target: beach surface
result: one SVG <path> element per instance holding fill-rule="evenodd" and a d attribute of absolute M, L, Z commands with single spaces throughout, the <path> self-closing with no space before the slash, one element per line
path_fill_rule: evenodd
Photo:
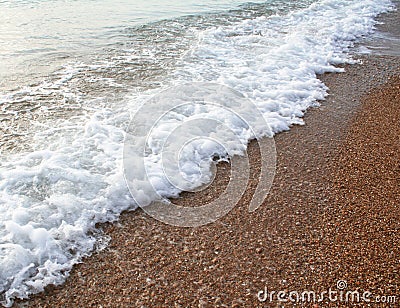
<path fill-rule="evenodd" d="M 248 154 L 252 163 L 252 176 L 245 194 L 229 214 L 214 223 L 195 228 L 180 228 L 164 224 L 152 218 L 141 210 L 123 213 L 118 223 L 103 226 L 105 232 L 110 238 L 109 247 L 85 259 L 83 263 L 75 266 L 64 286 L 47 286 L 46 291 L 33 297 L 28 302 L 16 302 L 14 306 L 47 307 L 274 307 L 279 304 L 276 294 L 280 291 L 291 292 L 313 291 L 319 296 L 330 289 L 338 292 L 336 301 L 329 300 L 327 296 L 318 305 L 311 302 L 306 305 L 321 307 L 340 303 L 339 290 L 369 292 L 371 303 L 383 299 L 400 301 L 400 247 L 400 139 L 400 62 L 397 56 L 367 56 L 361 58 L 363 65 L 345 65 L 346 72 L 341 74 L 326 74 L 320 77 L 330 88 L 330 95 L 320 106 L 307 112 L 304 126 L 294 126 L 290 131 L 275 135 L 277 154 L 277 171 L 272 188 L 261 207 L 249 214 L 248 205 L 258 181 L 259 153 L 256 142 L 250 144 Z M 183 205 L 205 202 L 218 196 L 229 180 L 229 164 L 220 164 L 214 183 L 203 192 L 184 194 L 177 202 Z M 342 305 L 367 305 L 361 300 Z M 271 290 L 277 292 L 270 297 Z"/>

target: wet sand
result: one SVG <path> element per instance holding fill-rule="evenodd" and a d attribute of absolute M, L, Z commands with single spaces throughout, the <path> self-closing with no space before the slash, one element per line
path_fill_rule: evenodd
<path fill-rule="evenodd" d="M 320 77 L 330 87 L 330 96 L 319 107 L 308 111 L 305 117 L 306 126 L 295 126 L 288 132 L 278 134 L 275 138 L 278 158 L 277 171 L 272 188 L 262 206 L 250 214 L 247 207 L 258 181 L 259 153 L 255 142 L 250 144 L 248 151 L 252 165 L 252 176 L 246 192 L 241 200 L 228 215 L 212 224 L 196 228 L 180 228 L 167 225 L 155 220 L 140 210 L 123 214 L 118 223 L 102 226 L 111 239 L 108 248 L 91 256 L 75 267 L 64 285 L 47 287 L 45 292 L 32 297 L 29 302 L 19 302 L 14 306 L 48 307 L 275 307 L 278 303 L 276 296 L 261 303 L 257 296 L 260 291 L 314 291 L 318 293 L 330 289 L 338 291 L 337 283 L 340 279 L 347 283 L 346 291 L 371 291 L 371 302 L 383 295 L 388 296 L 397 295 L 397 304 L 400 300 L 400 154 L 400 65 L 398 57 L 383 56 L 363 57 L 364 64 L 347 66 L 344 74 L 326 74 Z M 215 198 L 229 180 L 229 164 L 219 165 L 217 177 L 212 186 L 200 193 L 184 195 L 178 202 L 188 205 Z M 319 307 L 341 303 L 324 300 Z"/>

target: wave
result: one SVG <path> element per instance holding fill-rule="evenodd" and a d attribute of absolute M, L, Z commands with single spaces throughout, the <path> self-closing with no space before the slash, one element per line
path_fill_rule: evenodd
<path fill-rule="evenodd" d="M 140 196 L 147 196 L 146 202 L 151 203 L 153 194 L 139 182 L 135 183 L 138 195 L 131 195 L 124 178 L 123 151 L 127 128 L 133 116 L 149 98 L 172 87 L 197 82 L 217 83 L 231 88 L 257 106 L 267 124 L 263 127 L 258 121 L 243 123 L 209 106 L 175 109 L 154 126 L 145 158 L 152 163 L 151 176 L 158 198 L 176 196 L 184 189 L 205 184 L 203 180 L 212 178 L 210 165 L 215 155 L 225 159 L 244 152 L 248 139 L 289 130 L 291 125 L 304 123 L 302 118 L 308 107 L 315 106 L 328 95 L 326 86 L 317 78 L 317 74 L 344 71 L 337 64 L 352 62 L 348 52 L 359 39 L 373 32 L 376 16 L 393 8 L 390 1 L 323 0 L 319 1 L 304 1 L 296 7 L 290 1 L 269 2 L 261 6 L 243 7 L 239 13 L 229 12 L 230 18 L 219 18 L 206 14 L 164 21 L 127 30 L 123 38 L 130 38 L 130 44 L 112 48 L 89 64 L 76 63 L 55 73 L 50 81 L 3 95 L 0 100 L 3 112 L 19 116 L 21 121 L 25 120 L 26 148 L 18 153 L 6 150 L 0 166 L 0 209 L 3 213 L 0 222 L 0 293 L 4 297 L 3 304 L 10 307 L 14 298 L 26 298 L 31 294 L 42 291 L 46 285 L 63 283 L 73 265 L 102 245 L 102 234 L 96 227 L 97 223 L 117 220 L 121 212 L 137 208 Z M 209 118 L 210 114 L 240 137 L 241 143 L 232 139 L 222 129 L 217 137 L 231 146 L 228 150 L 215 144 L 195 143 L 184 155 L 181 175 L 192 182 L 191 187 L 176 188 L 159 167 L 163 156 L 158 147 L 170 132 L 183 123 L 201 118 Z M 200 131 L 210 137 L 217 132 L 196 122 Z M 140 179 L 144 170 L 139 168 L 134 170 L 136 177 Z M 244 105 L 242 111 L 251 118 L 251 112 Z M 37 103 L 37 111 L 20 112 L 32 108 Z M 151 115 L 141 114 L 144 119 Z"/>

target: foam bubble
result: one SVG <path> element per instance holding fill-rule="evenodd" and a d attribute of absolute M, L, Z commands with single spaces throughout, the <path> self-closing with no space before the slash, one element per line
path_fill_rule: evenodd
<path fill-rule="evenodd" d="M 96 232 L 96 223 L 116 220 L 122 211 L 137 207 L 127 188 L 123 175 L 122 158 L 125 128 L 129 121 L 129 111 L 135 111 L 143 100 L 156 92 L 150 90 L 142 93 L 132 93 L 123 100 L 108 106 L 91 106 L 93 113 L 72 119 L 60 119 L 51 127 L 41 129 L 31 141 L 40 145 L 41 150 L 26 154 L 12 155 L 3 160 L 0 169 L 0 210 L 2 214 L 0 221 L 0 292 L 6 297 L 4 304 L 10 305 L 13 298 L 25 298 L 30 294 L 42 291 L 45 285 L 62 283 L 73 265 L 95 249 L 99 236 Z M 344 71 L 334 65 L 351 61 L 347 53 L 356 40 L 370 33 L 374 28 L 374 17 L 390 8 L 391 2 L 386 0 L 351 1 L 347 0 L 323 0 L 284 15 L 265 16 L 236 22 L 229 25 L 197 31 L 198 40 L 179 62 L 175 71 L 164 79 L 162 87 L 185 82 L 206 81 L 224 84 L 242 93 L 256 104 L 274 133 L 287 130 L 294 124 L 303 124 L 302 116 L 308 107 L 314 106 L 327 95 L 327 87 L 317 79 L 317 74 Z M 155 128 L 148 143 L 151 151 L 146 160 L 150 165 L 149 178 L 162 197 L 178 196 L 181 190 L 203 184 L 212 177 L 210 167 L 213 155 L 225 157 L 243 153 L 246 143 L 252 136 L 243 122 L 218 110 L 197 105 L 178 109 Z M 204 137 L 221 138 L 228 146 L 224 148 L 212 141 L 200 142 L 193 141 L 185 146 L 180 154 L 180 169 L 184 180 L 173 185 L 163 175 L 159 162 L 162 142 L 170 132 L 186 121 L 207 116 L 224 124 L 238 139 L 233 139 L 227 131 L 198 126 Z M 137 182 L 132 192 L 140 204 L 149 203 L 158 197 L 140 177 L 146 171 L 136 163 Z M 258 137 L 267 131 L 253 122 Z M 251 120 L 251 109 L 243 104 L 242 110 Z M 191 136 L 182 131 L 178 143 Z M 67 74 L 58 87 L 62 90 L 62 84 L 71 79 Z M 135 159 L 131 157 L 130 165 L 135 166 Z"/>

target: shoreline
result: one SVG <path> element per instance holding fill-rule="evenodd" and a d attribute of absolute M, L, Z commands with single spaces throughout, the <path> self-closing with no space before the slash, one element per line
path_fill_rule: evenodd
<path fill-rule="evenodd" d="M 78 305 L 85 307 L 264 307 L 279 304 L 278 300 L 261 302 L 257 298 L 258 292 L 304 290 L 320 292 L 330 288 L 335 289 L 340 279 L 348 284 L 347 290 L 367 290 L 376 295 L 396 296 L 400 302 L 399 272 L 395 257 L 398 253 L 399 231 L 399 182 L 399 147 L 392 146 L 398 141 L 400 117 L 393 104 L 389 104 L 384 115 L 377 106 L 398 99 L 400 79 L 391 77 L 400 75 L 400 55 L 390 46 L 380 55 L 352 55 L 363 60 L 363 65 L 344 65 L 345 73 L 329 73 L 318 76 L 329 88 L 329 96 L 319 107 L 308 109 L 304 118 L 306 126 L 292 126 L 290 130 L 274 136 L 277 149 L 277 171 L 272 188 L 263 205 L 253 213 L 248 213 L 248 204 L 258 183 L 260 156 L 256 142 L 249 143 L 248 152 L 251 165 L 251 178 L 244 196 L 228 215 L 212 224 L 193 229 L 184 229 L 166 225 L 153 219 L 141 210 L 123 213 L 117 222 L 100 226 L 112 240 L 105 250 L 96 252 L 72 268 L 70 276 L 62 286 L 47 286 L 44 292 L 31 296 L 29 300 L 17 300 L 12 307 L 70 307 Z M 207 202 L 217 197 L 229 182 L 230 168 L 227 163 L 219 163 L 217 177 L 209 188 L 201 192 L 183 194 L 175 203 L 189 206 L 194 202 Z M 378 20 L 390 22 L 378 26 L 383 32 L 398 33 L 396 18 L 399 12 L 381 15 Z M 382 136 L 391 138 L 382 150 L 377 144 L 381 144 Z M 392 167 L 389 179 L 380 169 L 385 170 Z M 373 191 L 365 191 L 365 187 L 373 186 Z M 376 171 L 381 175 L 375 180 Z"/>
<path fill-rule="evenodd" d="M 396 219 L 400 214 L 398 206 L 399 194 L 386 195 L 381 201 L 378 191 L 374 197 L 374 205 L 382 210 L 381 217 L 366 202 L 370 194 L 361 190 L 368 186 L 361 180 L 369 178 L 374 187 L 385 187 L 388 183 L 384 172 L 375 184 L 373 162 L 384 155 L 392 156 L 391 166 L 400 160 L 388 142 L 380 153 L 363 147 L 365 136 L 376 137 L 390 135 L 399 136 L 400 111 L 391 104 L 387 107 L 394 120 L 381 127 L 387 113 L 378 113 L 373 109 L 399 94 L 398 79 L 391 77 L 399 74 L 400 62 L 398 57 L 382 56 L 362 57 L 364 65 L 345 65 L 346 72 L 339 74 L 325 74 L 319 77 L 330 89 L 330 96 L 318 107 L 307 111 L 304 126 L 293 126 L 290 131 L 275 135 L 277 151 L 277 171 L 272 189 L 261 207 L 251 214 L 246 207 L 258 180 L 252 177 L 245 195 L 229 214 L 212 224 L 192 229 L 173 227 L 154 220 L 141 210 L 123 213 L 117 223 L 106 225 L 104 231 L 112 240 L 104 251 L 95 253 L 73 268 L 70 276 L 62 286 L 48 286 L 45 292 L 32 296 L 30 300 L 16 302 L 14 306 L 45 307 L 109 307 L 113 306 L 152 307 L 168 306 L 173 307 L 264 307 L 278 302 L 260 302 L 256 297 L 260 290 L 322 290 L 335 287 L 338 280 L 346 280 L 349 290 L 359 289 L 368 290 L 377 295 L 399 294 L 397 255 L 400 225 Z M 185 194 L 179 201 L 184 203 L 203 198 L 209 193 L 217 193 L 229 179 L 229 168 L 226 164 L 218 167 L 217 180 L 206 190 L 199 194 Z M 257 147 L 254 142 L 249 145 L 248 151 L 253 170 L 257 169 Z M 371 155 L 361 166 L 351 150 Z M 398 187 L 399 170 L 394 169 L 390 183 Z M 378 239 L 385 237 L 386 241 L 377 246 Z M 375 129 L 368 132 L 369 120 Z M 363 170 L 358 177 L 354 170 Z M 391 87 L 385 87 L 386 82 L 391 82 Z M 380 168 L 385 169 L 384 159 Z M 372 221 L 377 223 L 373 229 Z"/>

